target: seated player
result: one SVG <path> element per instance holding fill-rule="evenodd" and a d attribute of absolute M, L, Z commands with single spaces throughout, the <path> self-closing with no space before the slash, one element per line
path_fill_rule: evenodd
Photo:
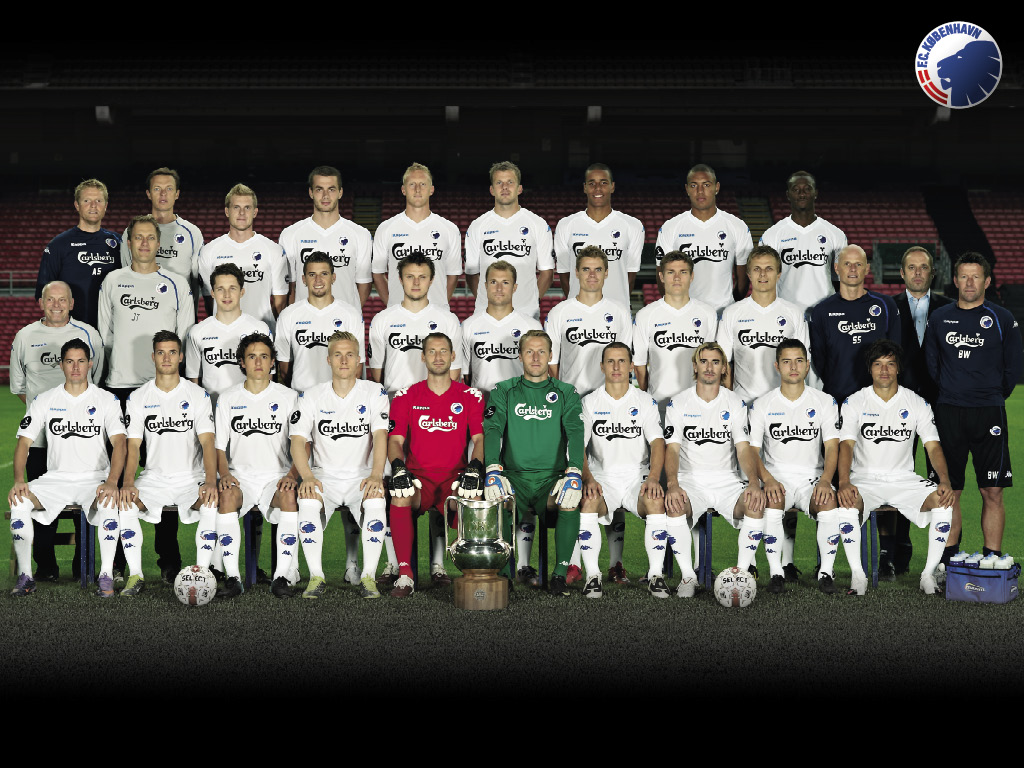
<path fill-rule="evenodd" d="M 583 490 L 581 469 L 584 459 L 582 405 L 575 388 L 548 375 L 552 347 L 550 337 L 544 331 L 532 330 L 520 337 L 520 356 L 524 369 L 524 375 L 497 383 L 491 393 L 485 413 L 484 433 L 487 470 L 485 493 L 489 502 L 514 495 L 517 513 L 527 509 L 542 516 L 555 531 L 555 563 L 549 587 L 551 595 L 569 597 L 566 577 L 570 558 L 580 531 L 580 505 Z M 503 516 L 503 538 L 511 542 L 515 514 Z M 511 578 L 510 565 L 503 574 Z"/>
<path fill-rule="evenodd" d="M 115 595 L 112 575 L 119 528 L 119 498 L 118 481 L 125 462 L 124 422 L 117 399 L 110 393 L 90 383 L 91 355 L 89 343 L 77 338 L 63 343 L 60 354 L 60 364 L 65 376 L 65 384 L 41 393 L 32 400 L 18 431 L 13 463 L 15 481 L 8 497 L 11 513 L 11 531 L 19 575 L 11 595 L 26 596 L 36 591 L 31 569 L 33 521 L 51 524 L 68 504 L 78 504 L 88 511 L 89 522 L 97 526 L 101 560 L 98 596 L 111 597 Z M 47 472 L 27 484 L 24 480 L 29 448 L 44 429 L 47 435 Z M 106 447 L 108 439 L 113 448 L 109 458 Z"/>
<path fill-rule="evenodd" d="M 454 351 L 452 340 L 444 333 L 429 333 L 424 340 L 422 358 L 427 370 L 427 379 L 398 392 L 391 405 L 388 453 L 392 469 L 390 481 L 391 501 L 391 530 L 399 565 L 399 576 L 391 593 L 392 597 L 405 598 L 412 594 L 415 588 L 412 568 L 414 523 L 412 513 L 435 509 L 442 513 L 446 498 L 455 494 L 481 496 L 483 469 L 483 396 L 481 391 L 451 379 L 450 375 Z M 431 579 L 435 584 L 446 585 L 451 583 L 442 562 L 435 560 L 431 563 Z M 473 446 L 470 461 L 466 466 L 466 456 L 470 442 Z"/>
<path fill-rule="evenodd" d="M 894 507 L 918 527 L 930 529 L 926 561 L 920 580 L 920 588 L 927 594 L 937 594 L 936 572 L 951 528 L 954 494 L 951 488 L 945 459 L 934 422 L 932 409 L 920 396 L 897 383 L 902 354 L 899 344 L 881 338 L 870 345 L 864 354 L 873 383 L 848 397 L 841 410 L 841 439 L 838 467 L 840 516 L 873 510 L 885 504 Z M 913 448 L 915 435 L 919 435 L 939 484 L 915 474 Z M 849 535 L 859 549 L 860 524 Z"/>
<path fill-rule="evenodd" d="M 297 392 L 271 380 L 275 359 L 273 342 L 267 334 L 256 332 L 243 337 L 237 346 L 236 357 L 246 379 L 222 392 L 216 408 L 216 442 L 219 483 L 219 513 L 214 520 L 201 521 L 200 528 L 205 539 L 200 555 L 201 565 L 208 565 L 214 542 L 219 541 L 225 554 L 225 570 L 229 574 L 217 597 L 235 597 L 243 591 L 238 564 L 239 519 L 255 507 L 277 528 L 277 567 L 271 589 L 276 597 L 292 597 L 288 575 L 297 571 L 297 561 L 293 562 L 298 526 L 298 509 L 296 501 L 297 473 L 292 465 L 290 453 L 289 425 L 298 412 Z"/>
<path fill-rule="evenodd" d="M 775 366 L 781 378 L 780 387 L 767 392 L 754 402 L 749 413 L 750 443 L 755 452 L 767 500 L 763 518 L 763 539 L 771 576 L 769 592 L 784 592 L 785 577 L 782 561 L 782 546 L 784 534 L 784 511 L 796 507 L 818 521 L 817 536 L 821 560 L 818 578 L 819 589 L 826 594 L 834 593 L 833 568 L 840 540 L 847 541 L 851 527 L 858 524 L 856 515 L 841 519 L 836 510 L 836 496 L 830 481 L 837 467 L 839 438 L 838 409 L 833 397 L 804 384 L 810 367 L 806 347 L 800 339 L 785 339 L 775 349 Z M 851 590 L 863 595 L 866 584 L 860 562 L 860 551 L 847 542 L 846 551 L 853 573 Z M 741 568 L 752 563 L 759 542 L 754 538 L 741 543 Z"/>
<path fill-rule="evenodd" d="M 697 580 L 691 560 L 692 527 L 707 510 L 714 509 L 739 530 L 740 556 L 742 560 L 745 542 L 761 538 L 761 513 L 764 507 L 764 494 L 757 479 L 757 460 L 748 438 L 747 410 L 738 396 L 721 385 L 728 372 L 726 355 L 716 342 L 706 342 L 696 349 L 692 358 L 695 386 L 673 397 L 666 409 L 665 437 L 667 442 L 665 469 L 667 479 L 666 508 L 666 526 L 671 547 L 681 571 L 681 580 L 676 591 L 679 597 L 693 597 Z M 748 480 L 740 476 L 740 468 Z"/>
<path fill-rule="evenodd" d="M 597 598 L 602 597 L 602 580 L 598 560 L 602 536 L 598 524 L 609 525 L 617 508 L 624 508 L 646 522 L 645 546 L 648 554 L 648 581 L 650 593 L 657 598 L 668 598 L 668 590 L 663 577 L 665 528 L 664 493 L 660 480 L 664 460 L 665 444 L 657 404 L 650 396 L 630 384 L 632 361 L 629 346 L 620 342 L 613 342 L 604 348 L 600 364 L 606 383 L 582 400 L 584 423 L 584 445 L 588 448 L 586 464 L 583 469 L 584 499 L 581 509 L 579 543 L 587 580 L 584 590 L 584 597 Z"/>
<path fill-rule="evenodd" d="M 198 522 L 196 537 L 197 564 L 209 567 L 212 550 L 204 550 L 206 531 L 215 527 L 218 502 L 216 456 L 214 444 L 214 421 L 210 399 L 206 391 L 179 375 L 182 351 L 181 339 L 172 331 L 158 331 L 153 337 L 152 359 L 155 367 L 155 378 L 135 390 L 128 398 L 125 417 L 128 439 L 128 453 L 122 486 L 120 534 L 130 574 L 121 596 L 135 596 L 142 592 L 145 585 L 142 573 L 142 551 L 143 535 L 138 520 L 158 524 L 165 507 L 177 506 L 179 519 L 186 524 Z M 225 567 L 230 577 L 231 557 L 234 563 L 233 575 L 237 574 L 237 545 L 239 538 L 237 532 L 231 540 L 222 540 Z M 143 439 L 147 454 L 146 469 L 136 478 Z"/>
<path fill-rule="evenodd" d="M 302 597 L 317 598 L 327 589 L 322 568 L 323 535 L 327 524 L 336 509 L 346 507 L 357 525 L 362 528 L 363 568 L 359 582 L 362 598 L 380 598 L 374 578 L 384 542 L 386 524 L 384 477 L 389 401 L 382 385 L 361 378 L 362 368 L 360 362 L 361 340 L 345 331 L 333 334 L 327 341 L 327 353 L 332 375 L 331 381 L 310 387 L 298 398 L 298 418 L 293 417 L 290 433 L 292 459 L 300 478 L 297 528 L 289 529 L 301 535 L 302 548 L 312 576 Z M 274 582 L 275 595 L 282 596 L 287 585 L 278 575 Z M 279 548 L 279 573 L 283 573 L 280 561 L 284 555 Z M 310 445 L 314 462 L 308 461 Z M 290 555 L 297 559 L 297 550 Z"/>

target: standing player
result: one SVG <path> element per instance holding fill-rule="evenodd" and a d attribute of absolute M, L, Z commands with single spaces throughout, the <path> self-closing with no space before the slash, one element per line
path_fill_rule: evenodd
<path fill-rule="evenodd" d="M 70 287 L 64 281 L 54 281 L 44 286 L 39 304 L 43 312 L 43 318 L 19 330 L 13 341 L 10 362 L 10 390 L 25 403 L 30 403 L 42 392 L 62 385 L 66 379 L 60 366 L 62 345 L 70 339 L 79 338 L 88 345 L 93 363 L 90 370 L 90 380 L 95 384 L 100 383 L 103 366 L 103 348 L 98 331 L 84 322 L 71 319 L 70 313 L 74 305 Z M 33 555 L 37 565 L 35 581 L 57 581 L 58 569 L 54 548 L 54 538 L 58 524 L 56 520 L 47 526 L 34 521 Z M 44 437 L 41 433 L 29 450 L 26 466 L 26 480 L 31 482 L 46 472 L 46 447 Z M 78 567 L 78 554 L 80 545 L 79 518 L 75 517 L 76 551 L 73 562 L 73 575 Z"/>
<path fill-rule="evenodd" d="M 301 266 L 303 271 L 301 281 L 307 297 L 287 307 L 279 316 L 275 342 L 279 378 L 300 392 L 331 379 L 331 371 L 326 352 L 328 339 L 337 331 L 346 331 L 365 339 L 363 318 L 358 309 L 333 296 L 333 289 L 338 277 L 332 260 L 325 252 L 313 251 Z M 365 356 L 361 354 L 360 362 L 365 363 Z"/>
<path fill-rule="evenodd" d="M 855 393 L 843 404 L 840 453 L 838 466 L 840 517 L 890 504 L 920 528 L 930 528 L 925 567 L 920 578 L 920 587 L 927 595 L 937 592 L 935 573 L 951 530 L 954 498 L 932 410 L 921 397 L 897 383 L 900 366 L 901 350 L 896 343 L 883 339 L 873 343 L 864 353 L 873 384 Z M 915 435 L 919 435 L 939 480 L 938 484 L 914 474 L 913 442 Z M 860 524 L 847 537 L 854 538 L 859 549 Z"/>
<path fill-rule="evenodd" d="M 586 209 L 561 219 L 556 227 L 554 238 L 554 248 L 561 289 L 566 298 L 575 298 L 580 290 L 578 275 L 571 273 L 577 263 L 577 256 L 583 248 L 590 246 L 598 247 L 604 252 L 610 265 L 607 271 L 608 282 L 607 293 L 609 298 L 621 304 L 628 309 L 631 305 L 630 296 L 640 264 L 645 235 L 642 221 L 612 208 L 611 197 L 615 190 L 611 169 L 607 165 L 596 163 L 588 167 L 585 173 L 583 188 L 587 201 Z"/>
<path fill-rule="evenodd" d="M 583 397 L 603 384 L 600 366 L 601 355 L 605 346 L 615 340 L 629 345 L 632 340 L 632 325 L 628 305 L 624 305 L 604 296 L 603 289 L 609 272 L 609 261 L 605 253 L 597 246 L 586 246 L 576 254 L 576 273 L 580 293 L 554 306 L 546 319 L 545 329 L 552 342 L 551 375 L 573 385 Z"/>
<path fill-rule="evenodd" d="M 37 299 L 42 298 L 42 289 L 49 283 L 56 280 L 65 281 L 71 288 L 74 305 L 71 317 L 98 328 L 98 306 L 96 298 L 105 276 L 118 267 L 120 239 L 116 233 L 102 227 L 102 221 L 107 209 L 108 193 L 106 185 L 96 179 L 87 179 L 75 188 L 75 208 L 79 215 L 78 225 L 56 236 L 44 250 L 38 273 L 35 295 Z"/>
<path fill-rule="evenodd" d="M 659 231 L 656 246 L 656 260 L 659 264 L 663 255 L 676 250 L 688 253 L 694 265 L 692 296 L 712 306 L 720 313 L 728 305 L 746 296 L 748 278 L 744 268 L 752 243 L 748 227 L 741 219 L 717 208 L 716 198 L 721 187 L 711 166 L 698 164 L 687 173 L 685 189 L 691 205 L 691 209 L 667 221 Z"/>
<path fill-rule="evenodd" d="M 664 286 L 665 297 L 638 310 L 635 318 L 633 332 L 634 361 L 638 385 L 657 401 L 662 417 L 671 396 L 689 387 L 692 378 L 686 372 L 690 368 L 684 364 L 699 345 L 715 339 L 718 326 L 716 309 L 689 295 L 693 277 L 693 259 L 683 251 L 672 251 L 662 257 L 657 268 L 659 280 Z"/>
<path fill-rule="evenodd" d="M 566 576 L 572 551 L 578 539 L 580 527 L 579 506 L 582 500 L 582 468 L 584 461 L 582 405 L 578 394 L 572 386 L 549 376 L 552 342 L 544 331 L 529 331 L 520 339 L 520 356 L 524 370 L 524 375 L 498 383 L 492 391 L 485 414 L 484 428 L 486 475 L 486 498 L 491 502 L 515 493 L 515 509 L 520 512 L 528 510 L 543 516 L 548 526 L 555 528 L 555 563 L 549 587 L 551 595 L 569 597 Z M 515 515 L 509 514 L 503 518 L 503 538 L 511 540 Z"/>
<path fill-rule="evenodd" d="M 281 246 L 254 231 L 254 221 L 258 213 L 257 198 L 253 190 L 242 184 L 236 184 L 225 197 L 225 214 L 229 222 L 229 232 L 204 245 L 199 255 L 197 270 L 207 304 L 207 312 L 212 315 L 212 286 L 210 281 L 213 270 L 220 264 L 230 262 L 239 266 L 245 278 L 247 289 L 241 303 L 242 311 L 264 322 L 273 330 L 276 318 L 287 304 L 289 293 L 287 279 L 288 268 Z"/>
<path fill-rule="evenodd" d="M 432 272 L 436 277 L 430 291 L 429 301 L 446 311 L 462 271 L 461 248 L 461 235 L 456 225 L 430 211 L 430 199 L 434 191 L 431 174 L 427 166 L 414 162 L 404 173 L 401 191 L 406 200 L 406 209 L 380 224 L 374 235 L 372 267 L 374 284 L 382 300 L 390 307 L 402 302 L 402 288 L 399 265 L 413 253 L 419 253 L 432 262 Z"/>
<path fill-rule="evenodd" d="M 489 303 L 485 285 L 479 285 L 480 272 L 487 273 L 491 265 L 499 261 L 513 265 L 524 281 L 514 295 L 513 304 L 515 310 L 538 320 L 540 316 L 539 298 L 545 294 L 552 283 L 555 264 L 552 255 L 552 236 L 550 226 L 540 217 L 519 205 L 519 196 L 522 192 L 520 169 L 508 161 L 492 165 L 490 172 L 490 193 L 496 202 L 494 208 L 476 219 L 467 229 L 465 241 L 466 261 L 465 265 L 466 279 L 470 292 L 476 295 L 475 314 L 483 313 Z"/>
<path fill-rule="evenodd" d="M 389 486 L 391 493 L 391 529 L 399 564 L 399 577 L 390 596 L 401 598 L 408 597 L 414 590 L 412 563 L 414 530 L 413 511 L 435 509 L 445 516 L 445 500 L 456 492 L 481 495 L 483 478 L 483 396 L 480 391 L 453 380 L 450 374 L 455 351 L 452 340 L 443 333 L 430 333 L 423 342 L 422 356 L 427 372 L 426 379 L 398 392 L 391 405 L 388 450 L 392 471 Z M 441 560 L 432 552 L 431 579 L 435 584 L 446 585 L 451 583 Z M 471 461 L 466 465 L 467 448 L 472 443 Z"/>
<path fill-rule="evenodd" d="M 959 258 L 954 267 L 954 280 L 959 293 L 958 300 L 935 311 L 929 319 L 924 338 L 924 346 L 929 372 L 938 385 L 936 424 L 944 449 L 950 458 L 950 475 L 955 500 L 950 539 L 959 542 L 962 529 L 959 500 L 963 490 L 968 452 L 972 455 L 982 501 L 981 521 L 985 556 L 1000 556 L 1005 519 L 1003 489 L 1012 485 L 1007 419 L 1005 401 L 1011 394 L 1022 372 L 1022 340 L 1017 321 L 1007 310 L 984 300 L 991 281 L 991 267 L 981 255 L 969 251 Z"/>
<path fill-rule="evenodd" d="M 270 380 L 275 358 L 273 343 L 265 333 L 255 332 L 242 338 L 236 349 L 236 358 L 245 380 L 223 392 L 216 406 L 216 446 L 219 475 L 219 515 L 200 521 L 200 533 L 205 540 L 200 551 L 200 565 L 209 565 L 213 553 L 211 542 L 220 541 L 227 578 L 217 596 L 234 597 L 243 592 L 236 548 L 240 538 L 239 519 L 255 507 L 277 528 L 277 566 L 271 588 L 276 597 L 292 597 L 287 577 L 298 568 L 293 558 L 298 532 L 297 475 L 291 463 L 290 425 L 299 419 L 298 397 L 295 391 Z"/>
<path fill-rule="evenodd" d="M 781 268 L 780 256 L 771 246 L 757 246 L 750 253 L 746 266 L 746 271 L 751 282 L 751 295 L 727 307 L 723 312 L 717 338 L 732 366 L 732 388 L 747 405 L 780 383 L 779 372 L 775 364 L 775 348 L 786 338 L 796 338 L 805 344 L 809 341 L 803 310 L 776 295 L 776 288 Z"/>
<path fill-rule="evenodd" d="M 340 170 L 330 166 L 319 166 L 308 174 L 309 194 L 314 206 L 311 216 L 285 228 L 278 239 L 287 261 L 292 291 L 291 304 L 303 300 L 307 294 L 307 288 L 300 279 L 306 258 L 315 251 L 327 253 L 342 279 L 337 289 L 339 298 L 352 307 L 362 307 L 369 296 L 372 283 L 371 265 L 372 251 L 372 236 L 366 228 L 350 220 L 342 218 L 339 211 L 339 202 L 343 194 Z"/>
<path fill-rule="evenodd" d="M 147 178 L 146 194 L 151 203 L 151 212 L 160 229 L 160 240 L 157 255 L 157 264 L 162 270 L 176 273 L 186 279 L 193 288 L 197 270 L 199 252 L 203 245 L 203 237 L 198 227 L 175 214 L 174 207 L 180 195 L 180 175 L 173 169 L 162 167 L 151 172 Z M 131 250 L 129 244 L 129 235 L 126 228 L 121 244 L 121 265 L 126 268 L 131 265 Z"/>
<path fill-rule="evenodd" d="M 301 480 L 297 520 L 286 529 L 283 512 L 278 540 L 295 543 L 301 530 L 301 543 L 312 576 L 302 597 L 317 598 L 327 589 L 322 566 L 323 534 L 328 521 L 339 506 L 345 506 L 362 531 L 363 567 L 360 580 L 362 598 L 376 598 L 380 596 L 374 579 L 387 528 L 384 488 L 389 403 L 386 392 L 380 385 L 361 379 L 361 339 L 346 331 L 331 335 L 326 348 L 333 379 L 308 389 L 299 398 L 299 417 L 293 421 L 290 433 L 292 459 Z M 273 587 L 275 595 L 284 596 L 287 553 L 279 549 L 278 568 Z M 307 447 L 311 444 L 313 462 L 311 467 Z"/>
<path fill-rule="evenodd" d="M 791 214 L 766 230 L 761 236 L 759 244 L 773 247 L 781 256 L 782 265 L 778 288 L 779 296 L 804 311 L 835 292 L 832 284 L 833 264 L 839 253 L 847 244 L 846 235 L 837 227 L 815 214 L 815 202 L 817 198 L 816 180 L 807 171 L 797 171 L 788 178 L 786 196 L 791 208 Z"/>
<path fill-rule="evenodd" d="M 371 322 L 369 338 L 370 374 L 375 382 L 382 383 L 390 396 L 424 378 L 426 371 L 422 356 L 422 346 L 427 334 L 437 331 L 444 333 L 455 340 L 455 356 L 451 373 L 452 380 L 458 380 L 461 372 L 459 353 L 462 343 L 461 328 L 457 317 L 445 308 L 436 306 L 429 297 L 431 284 L 435 281 L 434 262 L 422 254 L 415 253 L 403 258 L 398 269 L 403 297 L 400 304 L 390 306 L 376 314 Z"/>
<path fill-rule="evenodd" d="M 526 331 L 541 328 L 541 324 L 532 316 L 514 309 L 514 296 L 518 293 L 517 270 L 512 264 L 501 260 L 492 262 L 486 269 L 484 285 L 487 301 L 485 308 L 465 320 L 462 326 L 463 356 L 463 377 L 486 396 L 497 382 L 521 375 L 522 367 L 518 354 L 519 340 Z"/>
<path fill-rule="evenodd" d="M 853 576 L 850 590 L 863 595 L 866 588 L 866 577 L 861 566 L 859 545 L 848 534 L 860 524 L 856 514 L 841 518 L 836 510 L 836 496 L 830 481 L 837 468 L 839 439 L 838 407 L 833 397 L 805 385 L 809 362 L 805 344 L 799 338 L 781 340 L 775 350 L 775 365 L 781 379 L 781 385 L 755 400 L 749 413 L 750 439 L 766 494 L 763 536 L 771 577 L 769 592 L 780 593 L 784 591 L 785 576 L 782 564 L 781 543 L 784 537 L 783 522 L 784 511 L 796 507 L 818 521 L 817 538 L 821 559 L 818 577 L 819 590 L 834 594 L 833 569 L 839 542 L 843 540 Z M 749 549 L 751 558 L 756 553 L 757 539 L 740 543 Z"/>
<path fill-rule="evenodd" d="M 822 389 L 842 405 L 850 395 L 871 383 L 869 368 L 865 365 L 864 350 L 874 341 L 886 338 L 900 345 L 902 339 L 899 312 L 891 297 L 867 291 L 865 286 L 868 264 L 865 252 L 858 245 L 849 245 L 842 249 L 835 263 L 835 270 L 839 278 L 839 291 L 813 306 L 809 313 L 812 365 L 822 382 Z M 879 570 L 885 580 L 895 579 L 893 557 L 896 550 L 895 520 L 883 517 L 879 521 L 880 557 Z M 795 531 L 787 530 L 785 561 L 790 562 L 790 549 Z"/>
<path fill-rule="evenodd" d="M 212 293 L 216 306 L 216 314 L 195 325 L 189 330 L 186 345 L 186 375 L 193 383 L 202 385 L 210 395 L 214 409 L 220 393 L 245 380 L 245 373 L 239 366 L 237 354 L 239 340 L 252 333 L 270 334 L 266 323 L 242 312 L 241 299 L 245 292 L 243 272 L 235 263 L 225 263 L 217 266 L 211 274 Z"/>
<path fill-rule="evenodd" d="M 765 499 L 758 480 L 756 454 L 749 445 L 747 410 L 738 396 L 721 385 L 728 373 L 725 353 L 716 342 L 699 345 L 692 358 L 695 386 L 674 396 L 666 409 L 665 437 L 667 442 L 665 472 L 668 480 L 665 504 L 667 514 L 666 525 L 669 542 L 680 569 L 681 579 L 676 592 L 679 597 L 693 597 L 697 581 L 691 558 L 692 528 L 707 510 L 714 509 L 733 526 L 739 528 L 738 566 L 746 570 L 753 560 L 754 552 L 747 548 L 747 542 L 758 542 L 763 534 L 762 517 Z M 740 477 L 740 468 L 747 479 Z"/>
<path fill-rule="evenodd" d="M 121 596 L 135 596 L 143 591 L 142 552 L 143 535 L 138 520 L 159 524 L 165 507 L 176 506 L 179 518 L 187 524 L 198 522 L 196 540 L 198 564 L 208 566 L 212 552 L 204 559 L 204 532 L 215 524 L 218 500 L 217 483 L 217 460 L 214 442 L 214 419 L 209 395 L 201 387 L 180 378 L 181 340 L 173 331 L 160 331 L 153 336 L 151 358 L 155 368 L 155 378 L 138 388 L 128 399 L 125 420 L 128 438 L 128 453 L 122 486 L 121 537 L 130 574 Z M 240 539 L 237 534 L 232 538 L 223 537 L 221 541 L 226 569 L 233 555 L 237 576 L 237 547 L 230 547 Z M 146 469 L 136 478 L 143 439 L 146 443 Z M 159 538 L 167 529 L 158 527 L 156 533 Z M 166 552 L 167 544 L 156 548 Z"/>
<path fill-rule="evenodd" d="M 27 414 L 20 424 L 13 460 L 14 483 L 8 497 L 11 513 L 11 531 L 19 575 L 11 595 L 26 596 L 37 590 L 31 574 L 31 555 L 33 539 L 33 521 L 51 524 L 68 504 L 78 504 L 89 511 L 88 521 L 97 526 L 100 556 L 99 596 L 113 597 L 113 561 L 118 539 L 119 521 L 118 505 L 120 494 L 117 485 L 125 460 L 124 420 L 115 396 L 89 382 L 91 363 L 89 344 L 77 338 L 65 342 L 61 350 L 60 364 L 65 377 L 65 384 L 41 393 L 30 403 Z M 33 481 L 24 481 L 29 448 L 44 429 L 47 433 L 47 472 Z M 108 458 L 106 442 L 111 443 L 112 451 Z"/>
<path fill-rule="evenodd" d="M 624 508 L 645 521 L 645 544 L 649 565 L 647 575 L 651 595 L 660 598 L 669 597 L 663 575 L 665 527 L 664 491 L 660 483 L 665 451 L 664 437 L 656 401 L 630 384 L 632 362 L 629 347 L 621 342 L 613 342 L 604 348 L 600 366 L 605 378 L 605 385 L 583 398 L 584 444 L 587 448 L 587 462 L 583 469 L 584 499 L 581 509 L 579 542 L 586 573 L 585 597 L 598 598 L 602 596 L 602 580 L 598 563 L 601 539 L 599 524 L 610 525 L 614 511 Z"/>

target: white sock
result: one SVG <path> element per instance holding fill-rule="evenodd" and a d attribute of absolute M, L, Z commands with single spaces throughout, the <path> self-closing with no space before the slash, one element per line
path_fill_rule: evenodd
<path fill-rule="evenodd" d="M 273 578 L 287 578 L 292 569 L 293 561 L 298 557 L 298 511 L 282 511 L 279 515 L 279 520 L 277 530 L 277 540 L 275 544 L 277 556 L 277 563 Z"/>
<path fill-rule="evenodd" d="M 216 519 L 218 539 L 223 556 L 224 572 L 227 577 L 240 578 L 239 563 L 239 553 L 242 545 L 240 523 L 237 513 L 228 513 L 222 514 L 218 513 Z"/>
<path fill-rule="evenodd" d="M 744 515 L 739 529 L 738 540 L 738 551 L 737 566 L 743 571 L 747 571 L 749 566 L 754 562 L 758 546 L 763 536 L 763 520 Z"/>
<path fill-rule="evenodd" d="M 851 571 L 851 578 L 865 578 L 861 557 L 861 536 L 860 513 L 856 508 L 837 508 L 839 532 Z"/>
<path fill-rule="evenodd" d="M 531 511 L 525 510 L 520 513 L 520 522 L 515 528 L 517 555 L 517 569 L 528 566 L 532 552 L 532 545 L 536 527 L 537 516 Z"/>
<path fill-rule="evenodd" d="M 771 576 L 784 576 L 782 564 L 782 548 L 785 537 L 783 522 L 784 512 L 780 509 L 766 509 L 764 517 L 764 534 L 763 538 L 764 548 Z"/>
<path fill-rule="evenodd" d="M 350 514 L 343 517 L 343 525 L 346 548 L 346 571 L 350 568 L 358 568 L 359 554 L 359 544 L 361 535 L 361 531 L 356 519 Z M 359 514 L 357 509 L 356 516 Z"/>
<path fill-rule="evenodd" d="M 113 564 L 119 536 L 119 522 L 120 516 L 116 505 L 100 506 L 99 513 L 100 524 L 97 528 L 98 546 L 100 554 L 100 574 L 113 575 Z"/>
<path fill-rule="evenodd" d="M 820 559 L 819 575 L 823 573 L 834 578 L 834 569 L 837 552 L 841 542 L 838 513 L 836 509 L 825 511 L 818 511 L 817 516 L 817 527 L 816 536 Z"/>
<path fill-rule="evenodd" d="M 794 563 L 794 553 L 796 533 L 797 526 L 798 512 L 792 509 L 786 511 L 783 518 L 783 524 L 784 534 L 781 539 L 782 551 L 782 563 L 785 565 L 790 565 Z"/>
<path fill-rule="evenodd" d="M 142 569 L 142 545 L 144 539 L 139 520 L 140 509 L 135 503 L 131 503 L 128 508 L 120 511 L 120 529 L 119 534 L 130 576 L 143 576 Z"/>
<path fill-rule="evenodd" d="M 304 556 L 310 572 L 310 577 L 324 577 L 322 566 L 323 532 L 322 527 L 322 504 L 319 500 L 307 499 L 299 499 L 298 504 L 298 519 L 299 535 Z"/>
<path fill-rule="evenodd" d="M 645 520 L 645 549 L 647 553 L 649 566 L 647 575 L 649 580 L 663 575 L 665 556 L 665 549 L 668 539 L 667 522 L 667 516 L 662 512 L 661 514 L 649 514 Z"/>
<path fill-rule="evenodd" d="M 683 579 L 692 579 L 696 577 L 691 556 L 691 549 L 694 539 L 689 524 L 689 520 L 686 516 L 672 517 L 666 516 L 666 529 L 668 533 L 668 541 Z"/>
<path fill-rule="evenodd" d="M 11 530 L 12 540 L 15 551 L 19 575 L 24 574 L 32 577 L 32 546 L 34 538 L 34 531 L 32 513 L 34 505 L 29 499 L 25 498 L 11 506 Z"/>
<path fill-rule="evenodd" d="M 398 563 L 391 532 L 389 525 L 385 534 L 385 549 L 389 567 L 391 567 L 396 573 L 398 569 Z"/>
<path fill-rule="evenodd" d="M 929 533 L 929 540 L 925 566 L 923 574 L 932 575 L 940 561 L 947 542 L 952 520 L 952 507 L 944 507 L 931 509 L 931 518 L 928 529 Z"/>
<path fill-rule="evenodd" d="M 601 532 L 597 514 L 580 514 L 580 530 L 576 545 L 580 553 L 588 580 L 596 576 L 600 578 L 601 573 L 599 562 L 599 557 L 601 546 Z"/>
<path fill-rule="evenodd" d="M 368 499 L 363 504 L 362 546 L 363 550 L 363 567 L 361 576 L 375 578 L 385 537 L 386 524 L 385 503 L 384 499 Z"/>
<path fill-rule="evenodd" d="M 199 508 L 199 518 L 196 530 L 195 541 L 197 554 L 196 559 L 197 565 L 208 568 L 211 566 L 217 545 L 217 508 L 204 505 Z"/>
<path fill-rule="evenodd" d="M 431 566 L 438 565 L 444 566 L 444 556 L 446 537 L 446 522 L 443 514 L 434 510 L 430 510 L 428 517 L 429 522 L 428 529 L 431 545 L 430 549 L 431 555 L 430 562 Z"/>
<path fill-rule="evenodd" d="M 613 567 L 622 562 L 624 546 L 625 532 L 625 509 L 619 508 L 614 513 L 611 525 L 606 527 L 606 532 L 608 537 L 609 559 L 610 567 Z"/>

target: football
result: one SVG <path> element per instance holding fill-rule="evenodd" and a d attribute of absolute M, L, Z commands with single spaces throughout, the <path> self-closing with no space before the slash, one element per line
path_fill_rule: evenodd
<path fill-rule="evenodd" d="M 752 575 L 734 566 L 720 572 L 715 580 L 714 589 L 714 594 L 719 603 L 725 607 L 747 607 L 752 603 L 756 595 L 756 582 Z"/>
<path fill-rule="evenodd" d="M 185 605 L 200 606 L 208 604 L 213 598 L 217 589 L 216 578 L 210 569 L 196 565 L 183 568 L 177 575 L 174 582 L 174 591 L 179 600 Z"/>

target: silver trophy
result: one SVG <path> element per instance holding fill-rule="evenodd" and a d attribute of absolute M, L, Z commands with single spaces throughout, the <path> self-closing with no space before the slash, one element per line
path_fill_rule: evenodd
<path fill-rule="evenodd" d="M 448 549 L 456 566 L 463 572 L 463 576 L 453 581 L 456 606 L 468 610 L 489 610 L 505 608 L 508 602 L 508 581 L 496 573 L 507 565 L 513 552 L 512 546 L 502 538 L 502 525 L 506 504 L 511 502 L 511 496 L 497 501 L 488 501 L 484 499 L 467 499 L 449 495 L 445 503 L 454 502 L 458 512 L 457 538 Z"/>

